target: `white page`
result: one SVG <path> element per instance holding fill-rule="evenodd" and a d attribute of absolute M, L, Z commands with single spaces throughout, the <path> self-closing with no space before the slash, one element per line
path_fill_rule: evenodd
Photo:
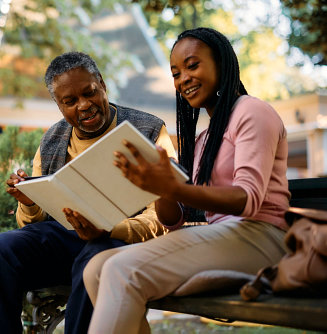
<path fill-rule="evenodd" d="M 89 194 L 92 199 L 101 205 L 104 210 L 100 210 L 89 205 L 90 201 L 86 201 L 71 190 L 58 180 L 58 175 L 54 175 L 18 183 L 16 187 L 41 207 L 42 209 L 68 229 L 73 229 L 70 223 L 67 222 L 65 215 L 62 211 L 63 208 L 67 207 L 80 213 L 97 227 L 101 229 L 111 230 L 113 226 L 127 217 L 114 207 L 107 208 L 111 203 L 94 194 L 94 189 L 88 184 L 84 184 L 84 193 Z M 70 171 L 70 179 L 75 181 L 77 176 L 74 171 Z M 102 215 L 102 212 L 107 213 L 110 212 L 110 216 L 106 216 Z M 79 183 L 81 181 L 77 179 Z"/>
<path fill-rule="evenodd" d="M 136 186 L 123 176 L 119 168 L 113 165 L 113 161 L 116 160 L 113 154 L 114 151 L 121 151 L 132 162 L 137 163 L 125 145 L 122 144 L 122 140 L 125 139 L 132 143 L 148 161 L 155 162 L 159 160 L 159 155 L 153 143 L 138 131 L 128 122 L 126 120 L 94 144 L 97 148 L 90 147 L 85 151 L 76 159 L 70 162 L 69 165 L 78 171 L 87 179 L 94 184 L 95 187 L 108 196 L 113 203 L 129 216 L 134 214 L 153 201 L 160 197 L 156 195 L 145 191 Z M 180 180 L 186 181 L 188 176 L 181 172 L 177 172 L 176 166 L 172 164 L 176 173 Z M 101 165 L 98 170 L 94 165 L 94 161 L 101 161 Z"/>
<path fill-rule="evenodd" d="M 83 178 L 72 169 L 68 168 L 55 175 L 55 177 L 60 183 L 69 185 L 69 189 L 65 190 L 72 193 L 72 197 L 75 197 L 78 193 L 78 202 L 74 203 L 68 207 L 81 213 L 86 218 L 96 226 L 101 229 L 102 228 L 109 231 L 117 224 L 128 217 L 107 198 L 91 185 Z"/>

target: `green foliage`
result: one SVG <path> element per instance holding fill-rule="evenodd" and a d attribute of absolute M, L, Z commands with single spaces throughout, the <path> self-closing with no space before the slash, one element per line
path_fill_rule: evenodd
<path fill-rule="evenodd" d="M 288 37 L 288 42 L 290 46 L 300 48 L 306 54 L 311 57 L 314 64 L 327 65 L 327 26 L 326 22 L 327 12 L 327 4 L 326 0 L 280 0 L 284 15 L 290 19 L 291 27 L 291 31 Z M 177 15 L 179 11 L 185 13 L 185 8 L 192 6 L 194 7 L 200 4 L 205 4 L 207 8 L 214 7 L 224 2 L 217 0 L 194 0 L 190 1 L 178 0 L 133 0 L 133 2 L 139 2 L 147 12 L 160 12 L 167 8 L 172 8 Z M 242 1 L 232 1 L 230 3 L 234 3 L 234 7 L 242 7 Z M 243 5 L 247 5 L 247 1 L 243 1 Z M 188 20 L 189 24 L 193 21 Z"/>
<path fill-rule="evenodd" d="M 53 58 L 61 53 L 74 50 L 90 54 L 95 60 L 103 76 L 111 91 L 111 96 L 115 97 L 117 93 L 117 88 L 121 83 L 118 78 L 130 68 L 135 66 L 136 61 L 134 57 L 118 51 L 112 47 L 100 37 L 93 34 L 89 28 L 93 18 L 105 8 L 111 10 L 117 1 L 113 0 L 96 1 L 92 0 L 31 0 L 22 2 L 12 2 L 6 25 L 4 29 L 4 46 L 0 54 L 0 76 L 5 85 L 0 85 L 0 95 L 11 95 L 21 99 L 47 93 L 44 89 L 43 77 L 46 67 Z"/>
<path fill-rule="evenodd" d="M 181 0 L 169 1 L 159 1 L 147 2 L 152 3 L 154 8 L 156 3 L 161 7 L 158 3 L 166 3 L 164 10 L 161 14 L 153 10 L 147 10 L 148 6 L 144 5 L 147 1 L 139 1 L 145 10 L 145 15 L 150 25 L 156 29 L 156 37 L 160 43 L 161 42 L 165 49 L 166 54 L 168 54 L 171 45 L 167 46 L 167 39 L 175 40 L 178 34 L 187 29 L 191 29 L 199 26 L 214 27 L 215 25 L 212 19 L 215 15 L 217 10 L 222 7 L 220 4 L 212 4 L 212 6 L 208 6 L 209 1 L 204 0 L 186 1 Z M 172 19 L 168 19 L 166 15 L 169 11 Z"/>
<path fill-rule="evenodd" d="M 269 21 L 270 17 L 268 12 L 266 17 L 259 19 L 254 16 L 252 24 L 249 28 L 245 29 L 248 25 L 244 15 L 246 4 L 238 1 L 231 1 L 228 6 L 229 10 L 224 6 L 224 2 L 220 0 L 198 0 L 191 2 L 175 1 L 166 1 L 165 9 L 160 14 L 153 10 L 148 10 L 145 14 L 149 23 L 156 30 L 156 37 L 161 44 L 168 58 L 171 47 L 178 34 L 184 30 L 201 26 L 214 28 L 226 35 L 231 42 L 237 54 L 240 64 L 241 78 L 250 94 L 269 101 L 289 98 L 290 96 L 314 91 L 318 84 L 311 78 L 301 73 L 298 67 L 290 68 L 287 62 L 287 55 L 285 51 L 281 52 L 285 44 L 284 40 L 274 32 L 275 26 Z M 162 4 L 164 1 L 157 0 L 150 3 L 155 7 L 154 2 Z M 146 8 L 143 0 L 137 1 Z"/>
<path fill-rule="evenodd" d="M 322 334 L 321 332 L 313 331 L 306 331 L 295 329 L 275 326 L 253 325 L 246 323 L 225 324 L 217 321 L 197 317 L 183 318 L 179 319 L 171 317 L 162 318 L 164 319 L 150 321 L 151 331 L 152 334 L 218 334 L 226 333 L 231 334 L 301 334 Z"/>
<path fill-rule="evenodd" d="M 145 0 L 132 0 L 132 2 L 136 2 L 140 4 L 144 9 L 145 11 L 160 12 L 164 9 L 167 8 L 173 8 L 176 10 L 178 10 L 186 5 L 191 4 L 193 4 L 197 2 L 197 0 Z"/>
<path fill-rule="evenodd" d="M 40 142 L 43 133 L 42 129 L 35 130 L 30 132 L 20 132 L 18 127 L 9 126 L 0 135 L 0 216 L 0 232 L 16 228 L 17 226 L 15 216 L 15 211 L 17 207 L 17 201 L 11 196 L 6 193 L 6 182 L 9 178 L 11 173 L 15 172 L 19 168 L 24 169 L 28 175 L 31 175 L 32 169 L 32 160 Z"/>
<path fill-rule="evenodd" d="M 305 53 L 312 57 L 313 62 L 323 65 L 327 65 L 327 4 L 326 0 L 281 0 L 284 15 L 290 18 L 291 22 L 291 32 L 288 37 L 289 45 L 300 48 Z"/>

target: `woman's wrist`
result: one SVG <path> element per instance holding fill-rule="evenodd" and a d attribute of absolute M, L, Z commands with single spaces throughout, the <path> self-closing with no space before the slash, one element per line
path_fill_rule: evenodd
<path fill-rule="evenodd" d="M 155 207 L 158 218 L 161 223 L 166 226 L 171 226 L 177 224 L 181 219 L 183 215 L 181 207 L 178 202 L 163 198 L 159 198 L 155 203 Z"/>

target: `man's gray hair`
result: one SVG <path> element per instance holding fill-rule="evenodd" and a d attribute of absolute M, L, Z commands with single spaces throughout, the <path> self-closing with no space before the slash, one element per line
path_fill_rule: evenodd
<path fill-rule="evenodd" d="M 55 100 L 54 94 L 53 83 L 55 76 L 60 75 L 71 70 L 75 68 L 82 67 L 88 71 L 89 73 L 94 74 L 99 81 L 101 79 L 101 75 L 97 66 L 94 60 L 88 55 L 81 52 L 67 52 L 53 59 L 46 71 L 45 78 L 45 83 L 53 99 Z"/>

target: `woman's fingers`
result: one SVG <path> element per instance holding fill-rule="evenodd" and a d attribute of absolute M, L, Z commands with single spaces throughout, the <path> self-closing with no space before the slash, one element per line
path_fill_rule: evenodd
<path fill-rule="evenodd" d="M 121 171 L 126 178 L 134 184 L 144 190 L 157 194 L 161 196 L 165 193 L 166 189 L 174 178 L 174 175 L 167 152 L 159 146 L 156 147 L 159 155 L 159 161 L 155 163 L 148 162 L 141 154 L 134 145 L 124 140 L 124 144 L 128 148 L 137 162 L 136 164 L 135 164 L 128 160 L 124 154 L 120 152 L 114 152 L 114 156 L 118 159 L 113 162 Z"/>
<path fill-rule="evenodd" d="M 165 149 L 158 145 L 156 145 L 157 150 L 159 153 L 160 158 L 161 162 L 164 162 L 166 164 L 170 164 L 170 160 L 168 156 L 167 151 Z"/>
<path fill-rule="evenodd" d="M 121 153 L 119 152 L 114 152 L 114 156 L 118 159 L 114 161 L 114 165 L 118 167 L 121 171 L 126 178 L 129 170 L 135 166 Z"/>
<path fill-rule="evenodd" d="M 135 158 L 138 163 L 141 164 L 148 162 L 145 159 L 138 150 L 135 146 L 126 140 L 123 140 L 123 144 L 127 147 Z"/>

